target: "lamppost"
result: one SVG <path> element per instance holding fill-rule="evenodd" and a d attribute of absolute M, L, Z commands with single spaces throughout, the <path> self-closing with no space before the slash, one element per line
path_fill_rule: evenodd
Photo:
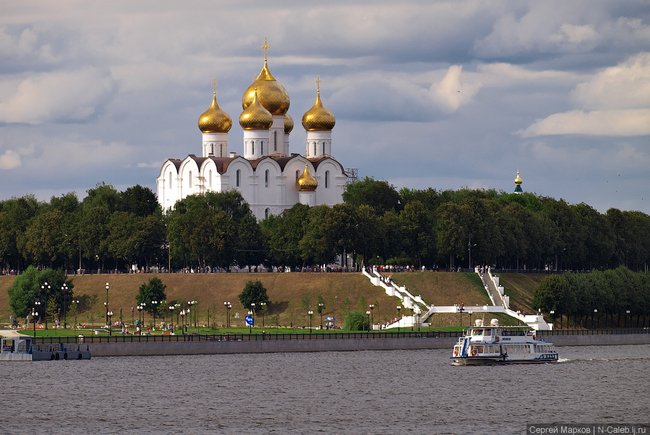
<path fill-rule="evenodd" d="M 226 327 L 230 327 L 230 311 L 231 307 L 232 307 L 230 302 L 224 302 L 224 305 L 227 310 L 226 325 Z"/>
<path fill-rule="evenodd" d="M 106 314 L 106 321 L 107 325 L 109 323 L 108 316 L 108 304 L 109 306 L 108 297 L 109 288 L 109 284 L 107 281 L 106 286 L 106 300 L 105 304 Z"/>
<path fill-rule="evenodd" d="M 251 308 L 252 320 L 251 331 L 254 324 L 255 308 L 255 303 L 251 303 Z"/>
<path fill-rule="evenodd" d="M 402 307 L 401 306 L 397 306 L 397 317 L 398 333 L 399 335 L 400 329 L 400 323 L 399 325 L 400 319 L 400 311 Z"/>
<path fill-rule="evenodd" d="M 550 310 L 550 312 L 552 319 L 552 327 L 555 328 L 554 322 L 555 316 L 555 312 L 554 310 Z"/>
<path fill-rule="evenodd" d="M 109 336 L 113 335 L 112 334 L 112 328 L 111 321 L 113 314 L 113 312 L 112 311 L 108 311 L 108 313 L 107 313 L 109 321 L 108 322 L 109 332 Z"/>
<path fill-rule="evenodd" d="M 40 301 L 35 301 L 34 303 L 35 307 L 33 308 L 32 309 L 32 316 L 34 324 L 34 338 L 36 338 L 36 317 L 40 314 L 36 311 L 41 304 Z"/>
<path fill-rule="evenodd" d="M 310 335 L 312 332 L 312 321 L 313 311 L 311 310 L 308 311 L 309 319 L 309 325 Z"/>
<path fill-rule="evenodd" d="M 252 332 L 252 325 L 253 321 L 249 322 L 249 334 L 253 333 Z M 253 312 L 252 310 L 249 310 L 248 313 L 249 316 L 252 316 Z"/>
<path fill-rule="evenodd" d="M 171 327 L 172 333 L 174 328 L 173 325 L 173 311 L 175 308 L 175 306 L 174 305 L 170 305 L 169 308 L 171 316 Z"/>
<path fill-rule="evenodd" d="M 50 286 L 47 281 L 45 283 L 41 285 L 41 289 L 42 291 L 41 296 L 42 298 L 44 292 L 45 294 L 46 304 L 47 304 L 47 300 L 49 300 L 49 296 L 51 288 L 51 284 Z M 45 329 L 48 329 L 48 327 L 47 320 L 48 322 L 47 313 L 47 305 L 46 305 L 44 309 L 46 325 Z"/>
<path fill-rule="evenodd" d="M 178 303 L 174 304 L 174 306 L 177 311 L 176 310 L 177 316 L 177 325 L 180 321 L 179 307 L 180 309 L 181 305 Z"/>
<path fill-rule="evenodd" d="M 372 325 L 374 325 L 374 306 L 375 308 L 374 304 L 370 304 L 369 306 L 371 314 L 372 320 Z"/>
<path fill-rule="evenodd" d="M 594 314 L 592 316 L 592 329 L 594 329 L 594 317 L 596 314 L 598 310 L 596 309 L 594 309 L 593 312 Z"/>
<path fill-rule="evenodd" d="M 151 301 L 152 306 L 153 318 L 153 326 L 152 331 L 155 331 L 155 318 L 156 314 L 157 306 L 159 303 L 160 302 L 156 300 L 152 300 L 154 301 Z"/>
<path fill-rule="evenodd" d="M 368 331 L 370 331 L 371 327 L 370 329 L 370 315 L 371 313 L 368 309 L 366 312 L 367 319 L 369 323 L 369 327 Z"/>
<path fill-rule="evenodd" d="M 66 309 L 67 301 L 67 297 L 68 287 L 66 283 L 62 284 L 62 288 L 64 299 L 63 309 L 64 323 L 64 329 L 67 329 L 67 307 Z"/>
<path fill-rule="evenodd" d="M 260 303 L 261 307 L 260 309 L 263 317 L 263 328 L 265 328 L 265 312 L 267 303 L 266 302 L 262 302 Z"/>
<path fill-rule="evenodd" d="M 181 327 L 181 332 L 184 333 L 185 323 L 185 317 L 186 313 L 185 310 L 181 310 L 180 315 L 182 320 Z"/>
<path fill-rule="evenodd" d="M 186 313 L 189 314 L 191 306 L 197 304 L 197 300 L 187 301 L 188 306 L 190 306 L 187 311 Z M 197 327 L 196 322 L 196 308 L 195 311 L 195 320 L 194 325 L 195 329 Z M 190 318 L 191 320 L 191 317 Z"/>
<path fill-rule="evenodd" d="M 630 310 L 626 310 L 626 317 L 625 324 L 625 328 L 627 328 L 629 313 L 630 315 Z"/>
<path fill-rule="evenodd" d="M 318 303 L 318 310 L 320 314 L 320 326 L 321 332 L 323 329 L 323 315 L 324 303 Z"/>
<path fill-rule="evenodd" d="M 75 320 L 74 325 L 75 323 L 75 328 L 76 330 L 78 323 L 77 325 L 77 320 L 78 304 L 81 302 L 78 300 L 73 300 L 72 302 L 76 304 L 75 307 Z"/>
<path fill-rule="evenodd" d="M 144 308 L 142 304 L 141 304 L 137 306 L 137 310 L 139 311 L 139 329 L 141 334 L 142 328 L 142 312 L 143 308 Z"/>
<path fill-rule="evenodd" d="M 596 314 L 597 319 L 598 319 L 597 326 L 598 330 L 600 327 L 600 319 L 598 315 L 597 314 L 597 310 L 594 310 L 594 311 Z"/>

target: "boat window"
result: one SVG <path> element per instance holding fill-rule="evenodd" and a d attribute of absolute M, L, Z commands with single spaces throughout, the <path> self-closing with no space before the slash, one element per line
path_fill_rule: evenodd
<path fill-rule="evenodd" d="M 474 329 L 472 330 L 472 334 L 473 336 L 477 336 L 481 335 L 481 332 L 483 332 L 479 329 Z"/>
<path fill-rule="evenodd" d="M 484 331 L 484 335 L 487 336 L 491 336 L 491 330 L 489 329 L 485 329 Z"/>
<path fill-rule="evenodd" d="M 479 346 L 477 347 L 478 353 L 484 353 L 484 348 L 483 346 Z"/>

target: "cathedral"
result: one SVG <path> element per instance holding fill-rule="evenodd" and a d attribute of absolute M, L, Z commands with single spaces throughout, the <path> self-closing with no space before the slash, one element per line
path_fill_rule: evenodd
<path fill-rule="evenodd" d="M 228 149 L 228 133 L 232 126 L 232 118 L 217 103 L 215 81 L 211 106 L 199 117 L 198 126 L 202 134 L 202 155 L 198 157 L 192 153 L 183 159 L 169 159 L 163 163 L 157 182 L 158 201 L 164 210 L 171 210 L 177 201 L 189 195 L 211 191 L 222 192 L 234 189 L 240 192 L 258 220 L 280 213 L 298 203 L 312 206 L 326 204 L 331 206 L 342 202 L 342 196 L 348 177 L 342 165 L 331 156 L 332 144 L 332 131 L 335 125 L 335 118 L 332 112 L 323 106 L 320 95 L 320 79 L 316 79 L 317 87 L 315 104 L 302 116 L 302 125 L 306 132 L 306 145 L 300 148 L 306 153 L 290 153 L 289 138 L 295 122 L 287 112 L 291 101 L 285 88 L 272 76 L 267 63 L 267 45 L 265 39 L 264 50 L 264 65 L 259 75 L 245 91 L 242 98 L 243 111 L 239 117 L 239 123 L 243 131 L 242 155 Z"/>

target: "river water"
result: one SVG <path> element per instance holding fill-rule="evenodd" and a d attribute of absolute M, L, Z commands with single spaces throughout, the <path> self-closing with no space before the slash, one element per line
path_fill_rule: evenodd
<path fill-rule="evenodd" d="M 650 417 L 650 345 L 559 347 L 560 362 L 556 364 L 479 367 L 451 367 L 450 350 L 331 352 L 150 357 L 93 358 L 89 361 L 58 361 L 1 363 L 2 391 L 0 395 L 0 433 L 49 433 L 56 434 L 135 433 L 192 434 L 213 433 L 236 434 L 280 433 L 387 434 L 401 433 L 452 434 L 524 434 L 528 423 L 649 423 Z"/>

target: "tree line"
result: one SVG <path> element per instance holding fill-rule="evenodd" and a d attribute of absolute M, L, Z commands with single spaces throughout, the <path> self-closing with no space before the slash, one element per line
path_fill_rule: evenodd
<path fill-rule="evenodd" d="M 622 266 L 617 268 L 585 274 L 581 273 L 567 273 L 560 275 L 551 275 L 545 278 L 535 290 L 532 305 L 534 309 L 539 309 L 546 313 L 552 313 L 552 317 L 559 317 L 561 323 L 564 316 L 568 318 L 573 317 L 574 326 L 595 327 L 594 318 L 598 320 L 598 327 L 614 326 L 619 327 L 643 327 L 646 323 L 646 318 L 650 313 L 650 275 L 643 273 L 635 273 Z M 603 325 L 599 322 L 603 318 Z"/>
<path fill-rule="evenodd" d="M 234 191 L 193 195 L 178 202 L 172 211 L 162 212 L 151 189 L 137 185 L 119 193 L 113 186 L 102 183 L 87 191 L 88 195 L 80 202 L 73 192 L 41 203 L 29 195 L 0 202 L 0 259 L 3 270 L 23 270 L 30 265 L 53 268 L 127 271 L 132 267 L 193 268 L 202 269 L 252 265 L 302 267 L 329 264 L 341 256 L 351 256 L 357 264 L 391 264 L 451 268 L 482 264 L 508 269 L 606 270 L 623 265 L 634 271 L 645 271 L 650 258 L 650 215 L 636 211 L 622 211 L 612 208 L 603 214 L 584 203 L 575 204 L 531 193 L 515 194 L 482 189 L 436 190 L 396 189 L 387 182 L 366 178 L 347 185 L 342 205 L 309 207 L 299 203 L 280 214 L 258 222 L 240 194 Z"/>

